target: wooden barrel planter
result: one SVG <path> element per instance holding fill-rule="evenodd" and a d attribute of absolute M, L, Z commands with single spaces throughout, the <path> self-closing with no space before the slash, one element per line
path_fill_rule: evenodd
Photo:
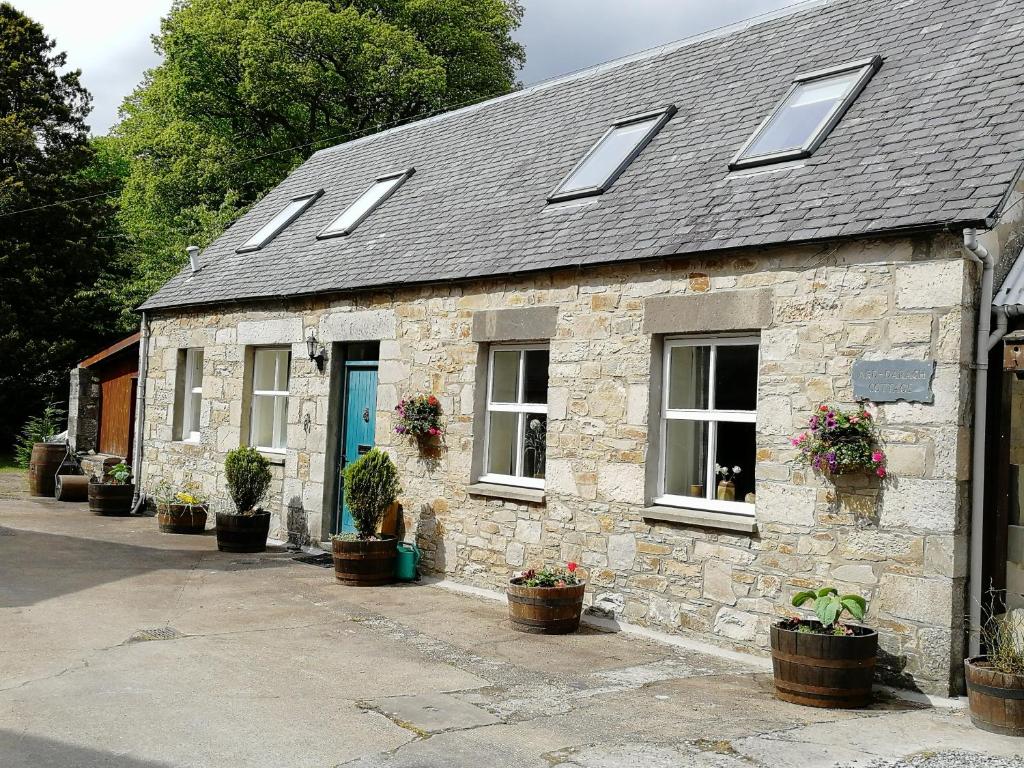
<path fill-rule="evenodd" d="M 127 516 L 131 514 L 135 485 L 131 484 L 120 485 L 103 483 L 90 482 L 88 486 L 88 498 L 90 511 L 100 515 L 111 516 Z"/>
<path fill-rule="evenodd" d="M 561 587 L 529 587 L 521 584 L 521 579 L 511 579 L 507 588 L 509 615 L 513 628 L 519 631 L 540 634 L 570 634 L 578 630 L 583 606 L 583 600 L 586 586 L 585 582 L 577 585 Z"/>
<path fill-rule="evenodd" d="M 35 443 L 31 451 L 28 476 L 30 496 L 45 497 L 53 497 L 55 493 L 55 476 L 67 452 L 67 446 L 62 443 Z"/>
<path fill-rule="evenodd" d="M 216 518 L 216 533 L 218 549 L 225 552 L 246 553 L 264 552 L 269 531 L 270 517 L 270 512 L 258 512 L 252 515 L 230 514 L 217 513 Z"/>
<path fill-rule="evenodd" d="M 771 642 L 774 676 L 777 698 L 802 705 L 826 708 L 863 708 L 871 703 L 878 644 L 877 631 L 853 625 L 854 635 L 837 636 L 797 631 L 801 624 L 811 625 L 812 622 L 785 621 L 771 626 Z"/>
<path fill-rule="evenodd" d="M 332 547 L 336 581 L 351 586 L 379 586 L 396 582 L 397 537 L 387 536 L 381 539 L 355 540 L 334 539 Z"/>
<path fill-rule="evenodd" d="M 974 725 L 980 729 L 998 734 L 1014 736 L 1024 736 L 1024 676 L 1002 673 L 991 667 L 983 656 L 965 660 L 965 672 L 971 720 Z"/>
<path fill-rule="evenodd" d="M 60 501 L 75 502 L 86 501 L 88 497 L 88 487 L 90 483 L 89 478 L 84 475 L 59 475 L 56 477 L 54 497 Z"/>
<path fill-rule="evenodd" d="M 207 507 L 200 505 L 178 504 L 163 504 L 158 507 L 157 518 L 160 532 L 176 534 L 201 534 L 205 532 L 208 514 Z"/>

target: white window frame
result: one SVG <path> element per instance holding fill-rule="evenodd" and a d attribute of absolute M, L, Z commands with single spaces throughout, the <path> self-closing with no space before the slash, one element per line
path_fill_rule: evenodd
<path fill-rule="evenodd" d="M 287 200 L 281 208 L 269 219 L 252 233 L 243 244 L 236 249 L 236 253 L 246 253 L 260 250 L 269 244 L 306 211 L 324 192 L 323 188 L 311 193 L 298 195 Z M 293 204 L 297 204 L 288 216 L 284 217 L 274 228 L 269 230 L 261 237 L 256 237 L 276 218 L 281 215 Z"/>
<path fill-rule="evenodd" d="M 491 346 L 488 352 L 488 372 L 486 386 L 485 424 L 482 474 L 478 481 L 482 482 L 539 489 L 545 488 L 545 480 L 521 476 L 523 460 L 523 450 L 526 414 L 531 413 L 548 415 L 548 405 L 536 403 L 505 403 L 492 401 L 494 366 L 494 356 L 496 352 L 517 351 L 521 352 L 519 362 L 517 400 L 521 400 L 524 395 L 526 382 L 525 371 L 527 351 L 550 351 L 550 344 L 500 344 Z M 517 425 L 516 450 L 516 475 L 504 475 L 487 472 L 489 465 L 491 416 L 492 412 L 511 412 L 520 414 Z M 545 452 L 545 475 L 546 473 L 546 450 Z"/>
<path fill-rule="evenodd" d="M 664 343 L 663 360 L 661 418 L 657 496 L 653 502 L 658 505 L 687 508 L 751 516 L 755 516 L 755 505 L 740 501 L 724 501 L 713 498 L 717 484 L 715 465 L 718 422 L 747 423 L 756 423 L 757 411 L 719 410 L 713 408 L 717 370 L 717 349 L 724 346 L 757 346 L 760 361 L 760 338 L 756 336 L 689 336 L 667 338 Z M 674 495 L 665 493 L 667 450 L 667 423 L 671 420 L 687 420 L 709 424 L 705 478 L 706 498 Z M 682 347 L 710 347 L 708 393 L 708 409 L 670 409 L 668 405 L 670 395 L 671 355 L 673 350 Z M 759 383 L 755 380 L 755 399 Z M 756 465 L 748 471 L 756 472 Z"/>
<path fill-rule="evenodd" d="M 197 443 L 201 441 L 201 431 L 197 429 L 191 429 L 192 425 L 199 427 L 200 414 L 193 411 L 193 394 L 200 394 L 200 408 L 201 410 L 202 387 L 202 380 L 197 387 L 194 380 L 195 363 L 195 354 L 203 355 L 203 362 L 205 362 L 204 348 L 187 348 L 185 352 L 185 379 L 183 393 L 182 424 L 182 441 Z"/>
<path fill-rule="evenodd" d="M 765 118 L 732 159 L 728 169 L 732 171 L 786 161 L 803 159 L 812 156 L 842 119 L 883 63 L 881 56 L 875 56 L 814 71 L 801 73 L 795 76 L 789 89 L 769 115 Z M 852 72 L 860 70 L 859 76 L 842 99 L 840 99 L 802 146 L 773 153 L 747 156 L 748 152 L 761 136 L 765 130 L 784 109 L 794 91 L 803 86 L 821 80 Z"/>
<path fill-rule="evenodd" d="M 318 240 L 350 235 L 369 217 L 395 194 L 399 189 L 415 172 L 415 168 L 409 168 L 403 171 L 378 176 L 371 185 L 328 224 L 317 236 Z M 338 227 L 337 223 L 344 218 L 353 207 L 357 205 L 372 192 L 376 185 L 391 182 L 391 186 L 370 205 L 361 215 L 356 218 L 346 227 Z"/>
<path fill-rule="evenodd" d="M 286 370 L 288 387 L 290 388 L 290 369 L 292 358 L 291 346 L 264 346 L 253 348 L 249 420 L 249 444 L 260 452 L 281 455 L 285 454 L 287 449 L 287 417 L 285 423 L 285 434 L 280 435 L 280 426 L 275 418 L 273 425 L 273 442 L 282 444 L 280 448 L 255 444 L 253 433 L 255 421 L 255 407 L 258 397 L 284 398 L 286 413 L 288 405 L 289 389 L 281 390 L 259 390 L 255 388 L 256 376 L 257 356 L 260 351 L 287 352 Z M 274 380 L 278 379 L 275 372 Z"/>

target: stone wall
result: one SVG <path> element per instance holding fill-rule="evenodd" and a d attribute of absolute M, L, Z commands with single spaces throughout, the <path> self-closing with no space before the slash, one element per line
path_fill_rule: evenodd
<path fill-rule="evenodd" d="M 92 451 L 98 449 L 99 425 L 100 383 L 97 377 L 90 368 L 75 367 L 71 370 L 68 411 L 68 438 L 74 450 L 84 452 Z"/>
<path fill-rule="evenodd" d="M 401 472 L 407 536 L 424 548 L 426 567 L 477 585 L 500 588 L 513 569 L 574 559 L 590 570 L 589 602 L 631 622 L 692 634 L 733 647 L 764 649 L 772 620 L 791 611 L 787 602 L 795 591 L 827 582 L 871 598 L 869 622 L 881 631 L 885 677 L 933 693 L 956 689 L 963 642 L 971 378 L 970 361 L 976 270 L 952 236 L 932 238 L 867 241 L 598 268 L 338 298 L 258 305 L 153 318 L 142 481 L 150 489 L 160 478 L 200 480 L 212 494 L 223 495 L 223 454 L 242 442 L 245 410 L 243 381 L 247 345 L 285 343 L 293 347 L 287 454 L 275 468 L 274 528 L 279 534 L 327 536 L 334 495 L 334 429 L 340 384 L 332 360 L 320 371 L 306 356 L 303 338 L 313 330 L 336 359 L 338 341 L 380 339 L 377 441 L 395 456 Z M 757 532 L 749 533 L 655 521 L 643 516 L 652 496 L 649 467 L 658 459 L 648 443 L 654 358 L 673 311 L 669 297 L 692 297 L 697 312 L 679 316 L 678 332 L 738 328 L 761 332 L 757 437 Z M 475 436 L 481 435 L 481 345 L 473 341 L 474 318 L 485 311 L 517 307 L 556 307 L 551 349 L 546 499 L 541 504 L 471 494 Z M 893 404 L 875 408 L 892 475 L 885 483 L 864 479 L 831 485 L 796 464 L 790 441 L 818 403 L 851 403 L 850 366 L 859 358 L 936 359 L 935 404 Z M 174 391 L 179 348 L 205 347 L 201 445 L 174 442 Z M 393 432 L 393 408 L 401 396 L 430 391 L 440 398 L 447 420 L 446 443 L 426 456 Z M 477 325 L 500 328 L 507 324 L 488 318 Z"/>

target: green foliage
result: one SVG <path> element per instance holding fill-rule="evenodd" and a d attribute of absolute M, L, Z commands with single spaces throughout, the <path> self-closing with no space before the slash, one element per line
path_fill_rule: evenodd
<path fill-rule="evenodd" d="M 538 570 L 530 569 L 522 573 L 514 579 L 514 583 L 529 587 L 548 587 L 575 586 L 582 583 L 578 572 L 578 565 L 574 562 L 569 562 L 565 568 L 543 568 Z"/>
<path fill-rule="evenodd" d="M 186 244 L 205 246 L 316 149 L 465 102 L 510 92 L 525 53 L 511 37 L 523 14 L 515 0 L 253 0 L 177 0 L 153 41 L 163 60 L 122 105 L 123 120 L 115 130 L 119 150 L 129 163 L 119 201 L 124 253 L 134 272 L 129 282 L 106 286 L 125 310 L 152 292 L 184 265 Z"/>
<path fill-rule="evenodd" d="M 344 469 L 344 488 L 345 500 L 352 515 L 359 538 L 364 539 L 373 538 L 387 510 L 395 501 L 401 490 L 397 470 L 389 455 L 381 450 L 374 448 Z"/>
<path fill-rule="evenodd" d="M 829 476 L 870 471 L 880 478 L 886 478 L 885 455 L 878 445 L 878 439 L 871 414 L 865 409 L 847 412 L 822 404 L 809 419 L 808 430 L 791 439 L 792 447 L 799 448 L 801 460 L 815 470 Z"/>
<path fill-rule="evenodd" d="M 831 632 L 840 627 L 843 615 L 849 613 L 855 620 L 862 621 L 867 611 L 867 602 L 862 596 L 854 594 L 840 595 L 834 587 L 825 587 L 815 591 L 803 591 L 796 594 L 792 599 L 793 607 L 800 607 L 809 602 L 814 602 L 813 608 L 824 631 Z"/>
<path fill-rule="evenodd" d="M 269 462 L 257 449 L 250 447 L 241 447 L 228 452 L 225 461 L 225 473 L 229 495 L 239 514 L 249 515 L 257 513 L 257 507 L 267 494 L 272 479 Z"/>
<path fill-rule="evenodd" d="M 89 172 L 93 157 L 85 122 L 91 100 L 76 70 L 66 70 L 66 55 L 54 52 L 54 45 L 40 26 L 7 3 L 0 3 L 0 361 L 0 449 L 10 445 L 25 413 L 34 413 L 48 402 L 61 399 L 67 391 L 67 370 L 110 337 L 113 330 L 103 303 L 83 300 L 83 294 L 92 289 L 112 250 L 113 241 L 104 238 L 112 210 L 102 197 L 81 198 L 101 193 L 100 181 Z"/>
<path fill-rule="evenodd" d="M 131 467 L 122 461 L 108 470 L 106 474 L 107 479 L 111 484 L 120 485 L 124 485 L 129 484 L 132 478 L 133 472 Z"/>
<path fill-rule="evenodd" d="M 33 445 L 63 431 L 64 426 L 65 410 L 55 403 L 48 403 L 40 414 L 29 418 L 22 428 L 20 435 L 15 446 L 14 460 L 17 466 L 23 468 L 29 467 Z"/>

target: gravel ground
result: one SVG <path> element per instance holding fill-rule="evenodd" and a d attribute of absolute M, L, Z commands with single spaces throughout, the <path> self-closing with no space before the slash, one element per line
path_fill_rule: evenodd
<path fill-rule="evenodd" d="M 930 752 L 921 754 L 896 761 L 886 760 L 872 763 L 869 768 L 1024 768 L 1024 757 L 1006 758 L 996 757 L 980 753 L 955 750 L 957 751 Z M 1024 744 L 1022 744 L 1022 754 L 1024 754 Z"/>

